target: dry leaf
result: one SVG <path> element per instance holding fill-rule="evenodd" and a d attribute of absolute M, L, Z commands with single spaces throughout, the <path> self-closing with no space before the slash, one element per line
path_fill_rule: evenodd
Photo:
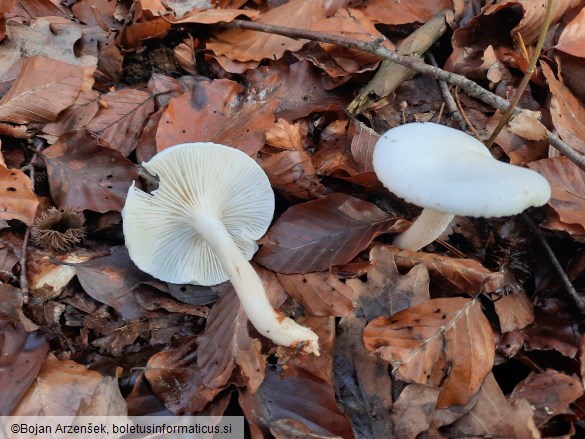
<path fill-rule="evenodd" d="M 186 93 L 178 97 L 171 99 L 168 107 L 161 119 L 156 136 L 158 152 L 174 144 L 199 141 L 203 142 L 208 141 L 227 145 L 240 149 L 250 155 L 254 155 L 264 144 L 265 133 L 274 123 L 274 111 L 278 101 L 273 99 L 266 102 L 262 100 L 247 99 L 244 93 L 244 88 L 236 82 L 224 79 L 220 79 L 212 82 L 198 82 L 194 87 L 192 93 Z"/>
<path fill-rule="evenodd" d="M 138 178 L 135 165 L 128 160 L 118 151 L 100 145 L 94 137 L 82 130 L 70 132 L 61 137 L 58 142 L 43 151 L 42 156 L 46 162 L 52 198 L 59 208 L 86 209 L 104 213 L 111 210 L 119 212 L 122 210 L 127 192 L 133 180 Z"/>
<path fill-rule="evenodd" d="M 412 0 L 400 2 L 393 2 L 389 3 L 384 0 L 370 0 L 359 8 L 374 21 L 390 25 L 398 25 L 407 23 L 418 22 L 422 23 L 428 20 L 441 11 L 452 8 L 453 0 Z"/>
<path fill-rule="evenodd" d="M 291 123 L 281 118 L 279 118 L 269 131 L 266 132 L 266 143 L 276 148 L 292 151 L 304 151 L 302 140 L 302 128 L 300 123 Z"/>
<path fill-rule="evenodd" d="M 436 407 L 443 408 L 456 404 L 465 404 L 478 391 L 483 380 L 492 368 L 495 354 L 495 340 L 490 324 L 482 311 L 479 301 L 460 298 L 442 298 L 429 300 L 388 317 L 380 317 L 370 322 L 364 330 L 364 342 L 368 350 L 374 351 L 385 360 L 391 363 L 400 380 L 439 387 L 442 389 Z"/>
<path fill-rule="evenodd" d="M 132 89 L 122 89 L 102 96 L 102 105 L 96 116 L 86 127 L 88 131 L 92 132 L 107 142 L 110 147 L 117 150 L 126 157 L 135 149 L 141 129 L 149 115 L 154 112 L 154 105 L 151 93 Z"/>
<path fill-rule="evenodd" d="M 17 169 L 7 169 L 4 165 L 0 165 L 0 218 L 6 220 L 18 219 L 29 226 L 32 226 L 39 203 L 36 194 L 32 191 L 30 178 L 21 171 Z"/>
<path fill-rule="evenodd" d="M 555 47 L 556 49 L 577 57 L 581 58 L 585 57 L 585 7 L 579 13 L 563 30 Z"/>
<path fill-rule="evenodd" d="M 54 121 L 61 112 L 74 104 L 78 96 L 82 90 L 90 90 L 93 83 L 92 71 L 84 68 L 40 56 L 35 56 L 25 60 L 18 77 L 10 91 L 0 101 L 0 120 L 15 123 L 39 122 L 43 123 Z"/>
<path fill-rule="evenodd" d="M 585 155 L 585 105 L 578 100 L 560 81 L 556 79 L 553 72 L 544 62 L 541 66 L 553 96 L 550 109 L 553 123 L 561 138 L 573 148 Z"/>
<path fill-rule="evenodd" d="M 253 20 L 260 15 L 259 11 L 248 9 L 250 10 L 238 9 L 205 9 L 173 21 L 173 24 L 195 23 L 200 24 L 215 24 L 221 22 L 230 22 L 240 16 L 245 16 Z"/>
<path fill-rule="evenodd" d="M 510 131 L 515 134 L 529 140 L 535 140 L 533 141 L 543 140 L 548 138 L 548 132 L 545 126 L 539 121 L 540 113 L 527 110 L 524 110 L 518 115 L 511 118 L 509 122 Z"/>
<path fill-rule="evenodd" d="M 392 437 L 398 439 L 411 439 L 415 438 L 421 433 L 427 431 L 433 422 L 436 404 L 441 390 L 435 387 L 416 384 L 409 384 L 402 392 L 396 401 L 393 408 L 391 418 L 393 422 L 392 431 Z"/>
<path fill-rule="evenodd" d="M 365 249 L 372 239 L 382 233 L 390 233 L 400 227 L 400 223 L 393 217 L 387 214 L 373 204 L 339 193 L 334 193 L 320 199 L 293 206 L 280 216 L 273 226 L 268 231 L 265 243 L 255 257 L 255 261 L 276 272 L 288 274 L 327 270 L 332 266 L 349 262 L 361 251 Z"/>
<path fill-rule="evenodd" d="M 529 167 L 543 175 L 549 181 L 552 191 L 551 199 L 549 200 L 549 204 L 556 212 L 563 223 L 570 225 L 577 225 L 585 234 L 585 172 L 578 167 L 565 157 L 557 157 L 529 163 Z"/>

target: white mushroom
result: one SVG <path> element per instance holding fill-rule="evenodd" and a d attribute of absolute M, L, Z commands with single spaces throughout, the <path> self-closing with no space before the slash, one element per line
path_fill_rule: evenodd
<path fill-rule="evenodd" d="M 518 214 L 529 207 L 541 206 L 547 203 L 551 195 L 551 189 L 546 179 L 534 171 L 495 160 L 480 141 L 458 130 L 434 123 L 427 122 L 405 124 L 389 130 L 381 136 L 375 146 L 373 157 L 373 166 L 379 180 L 392 192 L 409 202 L 424 208 L 422 213 L 407 231 L 395 238 L 393 244 L 403 249 L 418 250 L 435 240 L 447 227 L 455 215 L 478 217 L 498 217 Z"/>
<path fill-rule="evenodd" d="M 227 146 L 210 143 L 186 143 L 165 149 L 143 165 L 150 173 L 159 176 L 159 187 L 150 195 L 133 186 L 129 190 L 122 214 L 125 239 L 131 259 L 142 270 L 159 279 L 173 283 L 188 283 L 202 285 L 214 285 L 230 280 L 250 321 L 259 332 L 279 345 L 291 347 L 301 347 L 306 352 L 319 354 L 317 335 L 311 330 L 276 312 L 269 302 L 261 280 L 249 262 L 258 247 L 255 241 L 264 235 L 272 219 L 274 210 L 274 195 L 267 177 L 255 161 L 241 151 Z"/>

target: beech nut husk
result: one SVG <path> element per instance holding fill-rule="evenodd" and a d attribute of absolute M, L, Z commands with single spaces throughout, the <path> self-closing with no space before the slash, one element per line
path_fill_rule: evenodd
<path fill-rule="evenodd" d="M 55 208 L 50 208 L 44 212 L 35 221 L 31 230 L 31 238 L 33 243 L 43 248 L 61 252 L 68 251 L 77 245 L 86 234 L 86 230 L 83 226 L 85 221 L 85 217 L 81 211 L 70 209 L 59 210 Z"/>

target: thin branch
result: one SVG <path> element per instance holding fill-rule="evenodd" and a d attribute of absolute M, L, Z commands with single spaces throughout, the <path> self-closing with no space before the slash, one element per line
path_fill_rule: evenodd
<path fill-rule="evenodd" d="M 360 50 L 371 53 L 405 66 L 418 72 L 459 87 L 467 94 L 480 100 L 496 109 L 503 111 L 507 110 L 510 105 L 507 100 L 498 96 L 463 76 L 443 70 L 425 63 L 420 59 L 400 55 L 382 46 L 383 38 L 379 38 L 371 41 L 360 41 L 336 35 L 302 29 L 298 29 L 242 20 L 234 20 L 230 23 L 222 22 L 217 25 L 226 28 L 238 28 L 285 36 L 290 38 L 317 41 L 333 44 L 343 47 Z M 584 171 L 585 169 L 585 158 L 575 151 L 552 132 L 547 132 L 548 139 L 551 146 L 558 150 Z M 512 115 L 520 114 L 523 110 L 514 108 Z"/>
<path fill-rule="evenodd" d="M 561 265 L 545 237 L 537 226 L 527 214 L 522 214 L 523 219 L 528 225 L 530 229 L 536 236 L 546 253 L 552 265 L 563 283 L 571 301 L 576 307 L 581 315 L 585 315 L 585 298 L 580 295 L 576 290 L 568 276 Z"/>
<path fill-rule="evenodd" d="M 457 123 L 462 131 L 467 132 L 467 125 L 450 91 L 449 87 L 446 82 L 442 81 L 437 81 L 443 100 L 452 117 Z M 435 67 L 439 67 L 434 56 L 431 52 L 427 52 L 426 55 L 428 62 Z"/>
<path fill-rule="evenodd" d="M 552 18 L 552 0 L 548 0 L 547 3 L 545 16 L 541 31 L 532 57 L 529 65 L 508 108 L 502 116 L 493 132 L 485 143 L 487 147 L 491 146 L 501 131 L 508 122 L 514 110 L 517 106 L 525 90 L 529 83 L 541 53 L 544 43 Z"/>

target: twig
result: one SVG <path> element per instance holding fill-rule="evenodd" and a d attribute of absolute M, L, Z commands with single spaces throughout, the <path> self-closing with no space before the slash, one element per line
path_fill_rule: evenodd
<path fill-rule="evenodd" d="M 548 242 L 539 229 L 527 214 L 522 214 L 523 219 L 528 225 L 531 230 L 536 236 L 546 253 L 552 265 L 561 279 L 569 296 L 569 297 L 578 310 L 581 315 L 585 315 L 585 299 L 577 292 L 553 251 Z"/>
<path fill-rule="evenodd" d="M 383 39 L 379 38 L 371 41 L 360 41 L 336 35 L 302 29 L 298 29 L 242 20 L 234 20 L 228 23 L 222 22 L 217 25 L 226 28 L 240 28 L 285 36 L 291 38 L 318 41 L 333 44 L 352 49 L 356 49 L 375 54 L 379 56 L 410 68 L 418 72 L 459 87 L 465 92 L 498 110 L 506 111 L 510 104 L 506 99 L 500 97 L 461 75 L 449 72 L 422 62 L 422 60 L 400 55 L 388 49 L 382 45 Z M 581 169 L 585 171 L 585 158 L 575 151 L 565 143 L 554 133 L 546 131 L 550 145 L 561 152 Z M 520 114 L 523 110 L 514 108 L 512 115 Z"/>
<path fill-rule="evenodd" d="M 541 31 L 532 57 L 523 77 L 508 108 L 502 116 L 493 132 L 485 143 L 487 147 L 491 146 L 503 128 L 508 123 L 513 111 L 517 106 L 525 90 L 529 83 L 541 53 L 544 43 L 552 18 L 552 0 L 548 0 L 547 3 L 545 16 Z"/>
<path fill-rule="evenodd" d="M 467 125 L 452 95 L 446 82 L 442 81 L 437 81 L 444 102 L 452 117 L 457 123 L 462 131 L 467 132 Z M 428 61 L 433 67 L 439 67 L 434 56 L 431 52 L 427 52 L 426 55 Z"/>
<path fill-rule="evenodd" d="M 481 136 L 479 134 L 465 112 L 459 98 L 458 87 L 456 87 L 455 90 L 455 98 L 456 104 L 469 129 L 472 133 L 475 138 L 482 142 Z"/>

